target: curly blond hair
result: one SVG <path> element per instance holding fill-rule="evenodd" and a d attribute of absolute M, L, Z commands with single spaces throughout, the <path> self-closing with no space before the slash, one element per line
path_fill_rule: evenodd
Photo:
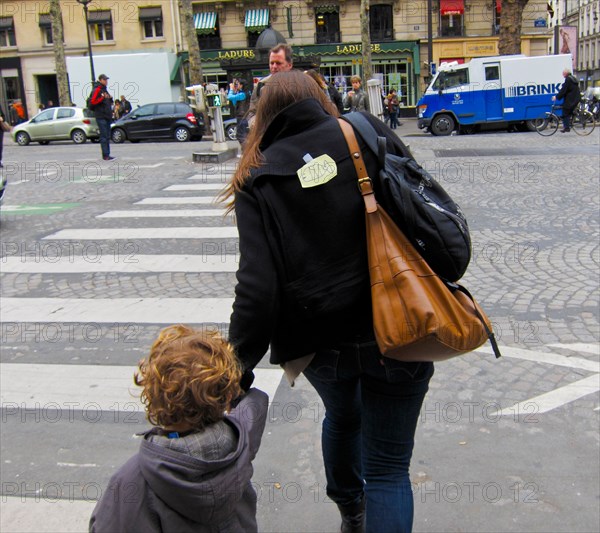
<path fill-rule="evenodd" d="M 198 430 L 218 421 L 230 410 L 232 401 L 242 393 L 239 383 L 242 375 L 241 369 L 232 347 L 215 332 L 202 332 L 183 325 L 174 325 L 163 329 L 152 346 L 149 357 L 140 361 L 138 365 L 139 371 L 134 374 L 134 382 L 143 388 L 141 399 L 146 408 L 148 420 L 154 425 L 175 431 Z"/>

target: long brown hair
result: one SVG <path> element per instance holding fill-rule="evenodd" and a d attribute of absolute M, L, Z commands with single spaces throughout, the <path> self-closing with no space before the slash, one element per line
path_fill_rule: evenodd
<path fill-rule="evenodd" d="M 232 179 L 219 196 L 219 202 L 226 202 L 226 212 L 230 212 L 234 206 L 234 193 L 241 190 L 252 169 L 260 167 L 264 160 L 260 151 L 260 144 L 267 129 L 276 116 L 283 110 L 294 103 L 307 99 L 316 99 L 327 114 L 338 117 L 339 113 L 336 107 L 330 101 L 316 81 L 299 70 L 292 70 L 285 72 L 280 72 L 271 76 L 262 88 L 253 125 L 246 141 L 241 159 Z"/>

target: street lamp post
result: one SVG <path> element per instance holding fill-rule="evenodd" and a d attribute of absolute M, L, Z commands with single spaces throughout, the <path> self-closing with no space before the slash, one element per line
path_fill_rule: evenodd
<path fill-rule="evenodd" d="M 76 0 L 79 4 L 83 5 L 86 28 L 86 32 L 88 47 L 88 51 L 90 63 L 91 78 L 92 86 L 95 82 L 95 76 L 93 60 L 92 49 L 89 30 L 88 9 L 88 4 L 93 0 Z"/>

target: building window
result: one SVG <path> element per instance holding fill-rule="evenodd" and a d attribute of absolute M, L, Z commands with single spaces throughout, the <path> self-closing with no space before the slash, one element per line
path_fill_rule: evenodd
<path fill-rule="evenodd" d="M 319 6 L 315 8 L 315 21 L 316 27 L 315 44 L 341 43 L 341 38 L 339 16 L 339 6 L 324 5 L 326 6 Z"/>
<path fill-rule="evenodd" d="M 464 35 L 463 34 L 464 0 L 440 0 L 440 33 L 442 37 L 455 37 Z"/>
<path fill-rule="evenodd" d="M 245 28 L 247 32 L 247 40 L 249 48 L 255 48 L 260 33 L 269 26 L 269 20 L 270 18 L 269 9 L 253 9 L 251 10 L 247 10 L 245 16 Z"/>
<path fill-rule="evenodd" d="M 143 39 L 150 39 L 163 38 L 163 24 L 162 9 L 159 5 L 158 7 L 143 7 L 139 9 L 139 19 L 142 29 L 142 33 Z"/>
<path fill-rule="evenodd" d="M 194 23 L 200 50 L 206 50 L 217 49 L 221 48 L 220 28 L 219 27 L 217 13 L 213 11 L 213 12 L 194 13 Z"/>
<path fill-rule="evenodd" d="M 90 34 L 93 42 L 98 42 L 113 41 L 113 35 L 112 16 L 110 10 L 97 10 L 88 12 L 88 20 L 90 28 Z"/>
<path fill-rule="evenodd" d="M 13 17 L 0 17 L 0 47 L 12 47 L 16 46 L 16 42 Z"/>
<path fill-rule="evenodd" d="M 371 41 L 388 41 L 393 40 L 394 36 L 393 27 L 393 15 L 392 6 L 388 4 L 380 4 L 378 5 L 371 5 L 369 19 L 370 17 L 370 33 Z"/>
<path fill-rule="evenodd" d="M 39 26 L 41 30 L 45 46 L 46 45 L 53 45 L 52 28 L 51 15 L 48 13 L 40 13 L 39 18 Z"/>

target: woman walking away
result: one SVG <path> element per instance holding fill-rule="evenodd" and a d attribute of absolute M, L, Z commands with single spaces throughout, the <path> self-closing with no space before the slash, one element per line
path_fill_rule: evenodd
<path fill-rule="evenodd" d="M 373 331 L 366 237 L 364 203 L 357 186 L 357 175 L 338 121 L 338 111 L 315 81 L 298 71 L 280 72 L 263 87 L 256 117 L 239 166 L 222 196 L 236 212 L 241 255 L 229 334 L 244 369 L 242 386 L 248 387 L 253 378 L 252 370 L 271 346 L 271 363 L 282 365 L 291 384 L 302 371 L 323 400 L 326 412 L 321 435 L 328 496 L 337 504 L 342 517 L 342 532 L 402 533 L 412 531 L 413 500 L 408 473 L 418 415 L 433 372 L 433 363 L 404 363 L 383 357 L 378 350 Z M 410 152 L 384 124 L 367 113 L 363 114 L 382 137 L 386 137 L 388 150 L 410 158 Z M 377 160 L 361 142 L 369 176 L 377 176 Z M 376 194 L 381 194 L 381 183 L 375 182 Z"/>

